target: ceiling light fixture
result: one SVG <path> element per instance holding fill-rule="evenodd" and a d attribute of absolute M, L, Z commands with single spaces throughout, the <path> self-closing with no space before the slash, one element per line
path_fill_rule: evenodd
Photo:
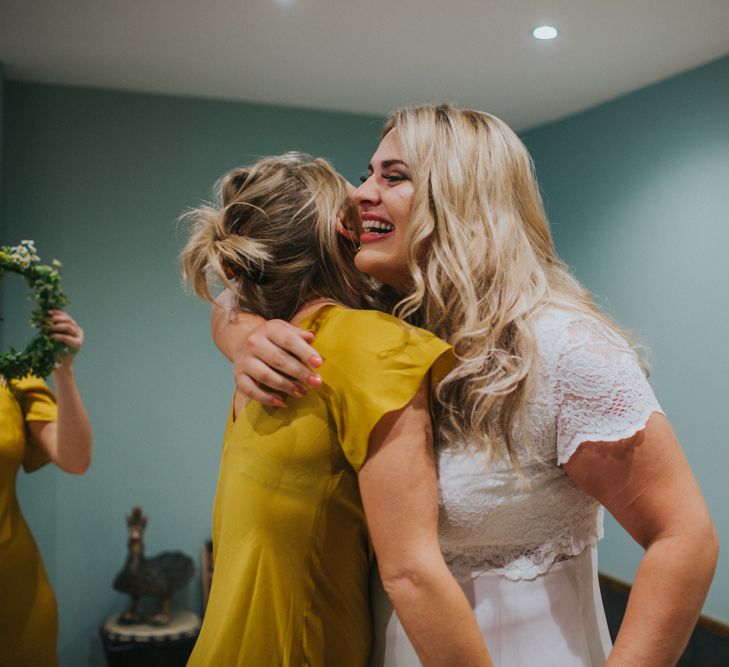
<path fill-rule="evenodd" d="M 558 33 L 557 29 L 551 26 L 545 25 L 536 28 L 532 31 L 532 35 L 537 39 L 542 40 L 551 40 L 557 37 Z"/>

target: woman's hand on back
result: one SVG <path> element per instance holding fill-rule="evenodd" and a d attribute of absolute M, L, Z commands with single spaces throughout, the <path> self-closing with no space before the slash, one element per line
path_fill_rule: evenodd
<path fill-rule="evenodd" d="M 302 396 L 308 388 L 321 386 L 321 379 L 314 369 L 321 365 L 322 359 L 311 344 L 314 334 L 282 320 L 266 321 L 251 313 L 233 313 L 225 307 L 226 299 L 222 294 L 212 309 L 211 329 L 214 340 L 218 348 L 233 364 L 233 375 L 237 387 L 242 394 L 253 400 L 266 405 L 281 406 L 285 395 Z"/>
<path fill-rule="evenodd" d="M 309 345 L 315 335 L 311 332 L 300 329 L 282 320 L 266 321 L 254 328 L 248 336 L 240 353 L 233 360 L 233 374 L 238 389 L 248 397 L 261 403 L 279 406 L 283 404 L 282 394 L 298 397 L 303 396 L 310 387 L 318 388 L 321 384 L 321 379 L 314 369 L 321 365 L 322 361 L 318 353 Z"/>

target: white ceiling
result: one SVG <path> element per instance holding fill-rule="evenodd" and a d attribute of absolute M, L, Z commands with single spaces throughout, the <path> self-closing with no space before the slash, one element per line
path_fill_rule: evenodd
<path fill-rule="evenodd" d="M 410 0 L 75 0 L 0 0 L 0 62 L 4 62 L 8 78 L 65 84 L 259 102 L 377 114 L 409 102 L 446 100 L 491 111 L 521 129 L 562 117 L 729 53 L 729 0 L 452 0 L 445 2 Z M 529 29 L 545 22 L 556 26 L 562 34 L 552 42 L 539 42 L 531 37 Z"/>

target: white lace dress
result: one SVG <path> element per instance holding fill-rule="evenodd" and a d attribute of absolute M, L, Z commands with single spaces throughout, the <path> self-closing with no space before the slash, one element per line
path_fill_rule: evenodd
<path fill-rule="evenodd" d="M 597 582 L 596 541 L 603 536 L 603 508 L 567 476 L 561 467 L 584 441 L 619 441 L 643 429 L 651 414 L 661 409 L 635 357 L 625 341 L 594 318 L 551 306 L 536 319 L 535 332 L 540 356 L 538 380 L 521 427 L 514 431 L 514 440 L 522 467 L 521 477 L 507 461 L 490 461 L 485 454 L 470 447 L 439 452 L 440 540 L 444 557 L 469 599 L 496 667 L 575 667 L 603 665 L 611 647 Z M 372 665 L 391 667 L 412 667 L 420 664 L 379 582 L 373 582 L 376 641 Z"/>

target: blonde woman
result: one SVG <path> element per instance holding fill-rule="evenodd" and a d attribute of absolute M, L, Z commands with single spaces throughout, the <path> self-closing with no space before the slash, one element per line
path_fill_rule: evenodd
<path fill-rule="evenodd" d="M 319 371 L 326 385 L 318 392 L 300 393 L 277 411 L 235 394 L 227 423 L 213 516 L 214 576 L 204 622 L 189 665 L 241 666 L 366 665 L 369 658 L 372 638 L 368 585 L 371 562 L 370 535 L 385 584 L 405 628 L 423 663 L 434 665 L 489 665 L 488 653 L 466 599 L 443 560 L 437 542 L 437 502 L 428 389 L 449 366 L 448 346 L 431 334 L 377 311 L 361 310 L 371 302 L 368 282 L 352 267 L 353 246 L 335 233 L 336 218 L 356 216 L 343 179 L 323 160 L 290 154 L 230 172 L 222 181 L 220 206 L 204 206 L 192 212 L 193 230 L 181 257 L 184 274 L 200 296 L 210 300 L 209 280 L 212 276 L 232 288 L 234 307 L 316 331 L 319 351 L 325 359 Z M 454 632 L 439 621 L 444 613 L 458 625 Z"/>
<path fill-rule="evenodd" d="M 58 366 L 53 372 L 55 395 L 42 379 L 33 376 L 7 381 L 0 376 L 0 593 L 0 664 L 16 667 L 54 667 L 58 664 L 57 655 L 58 620 L 56 600 L 48 579 L 39 550 L 23 517 L 16 494 L 15 483 L 20 466 L 30 473 L 51 462 L 63 471 L 74 474 L 83 474 L 91 463 L 92 451 L 92 433 L 90 423 L 76 384 L 72 365 L 76 352 L 81 348 L 84 338 L 83 330 L 70 315 L 62 311 L 49 311 L 51 337 L 67 345 L 73 352 L 60 358 Z"/>
<path fill-rule="evenodd" d="M 355 196 L 363 217 L 356 268 L 393 287 L 403 296 L 395 311 L 453 344 L 459 363 L 437 388 L 436 396 L 444 411 L 438 431 L 440 513 L 439 536 L 444 556 L 469 599 L 496 666 L 667 666 L 676 664 L 700 612 L 717 561 L 717 536 L 703 499 L 678 442 L 645 377 L 639 357 L 619 328 L 601 313 L 555 253 L 527 150 L 505 123 L 488 114 L 444 105 L 405 108 L 390 115 L 364 181 Z M 214 311 L 214 327 L 221 349 L 234 359 L 239 388 L 257 400 L 268 401 L 276 394 L 251 384 L 255 379 L 282 393 L 312 376 L 310 339 L 275 321 L 256 327 L 251 318 L 232 322 Z M 645 550 L 615 645 L 611 648 L 597 586 L 595 544 L 601 536 L 604 506 Z M 382 612 L 379 641 L 386 665 L 417 665 L 397 618 Z"/>

